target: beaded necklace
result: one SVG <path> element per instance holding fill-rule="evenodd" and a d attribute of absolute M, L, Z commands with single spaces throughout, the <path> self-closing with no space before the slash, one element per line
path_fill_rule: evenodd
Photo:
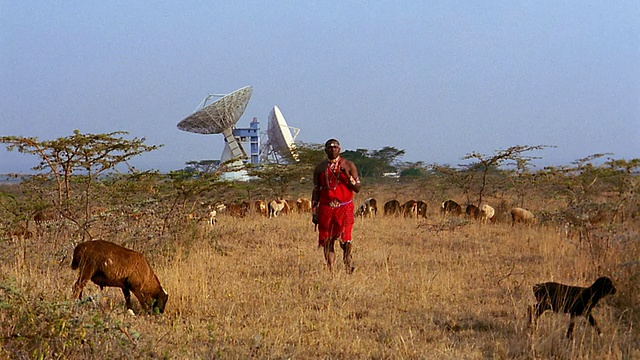
<path fill-rule="evenodd" d="M 340 169 L 341 159 L 338 155 L 338 157 L 334 159 L 329 159 L 325 173 L 326 185 L 329 190 L 335 190 L 340 182 Z"/>

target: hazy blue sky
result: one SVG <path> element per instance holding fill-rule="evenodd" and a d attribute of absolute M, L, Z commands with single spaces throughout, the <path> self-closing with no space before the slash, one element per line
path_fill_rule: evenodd
<path fill-rule="evenodd" d="M 164 148 L 133 159 L 138 168 L 167 170 L 183 168 L 188 160 L 219 159 L 224 144 L 222 135 L 201 135 L 178 131 L 176 124 L 195 110 L 208 93 L 228 93 L 245 86 L 253 85 L 253 95 L 238 126 L 246 128 L 254 116 L 265 126 L 272 106 L 278 105 L 290 126 L 302 129 L 297 141 L 320 143 L 333 136 L 340 140 L 344 149 L 395 147 L 406 151 L 403 161 L 457 165 L 465 154 L 475 151 L 487 154 L 516 145 L 554 145 L 558 147 L 536 153 L 548 164 L 566 164 L 595 153 L 610 152 L 618 159 L 640 158 L 640 1 L 620 1 L 200 1 L 0 1 L 0 135 L 35 136 L 42 140 L 70 136 L 75 128 L 84 133 L 102 133 L 123 130 Z M 37 159 L 4 150 L 0 147 L 0 172 L 28 171 Z"/>

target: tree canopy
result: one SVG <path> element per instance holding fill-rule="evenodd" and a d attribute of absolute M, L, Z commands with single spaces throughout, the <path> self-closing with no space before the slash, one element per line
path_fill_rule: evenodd
<path fill-rule="evenodd" d="M 394 147 L 386 146 L 379 150 L 366 150 L 368 149 L 347 150 L 342 153 L 343 157 L 353 162 L 358 168 L 360 177 L 382 177 L 385 173 L 396 172 L 397 170 L 397 160 L 405 154 L 405 150 L 400 150 Z"/>

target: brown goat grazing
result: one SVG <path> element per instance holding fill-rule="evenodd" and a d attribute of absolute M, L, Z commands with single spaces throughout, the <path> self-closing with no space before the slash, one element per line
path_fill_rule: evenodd
<path fill-rule="evenodd" d="M 418 217 L 427 218 L 427 203 L 421 200 L 418 200 L 417 203 L 417 215 Z"/>
<path fill-rule="evenodd" d="M 125 298 L 127 308 L 131 310 L 131 301 L 130 290 L 134 293 L 144 311 L 148 311 L 150 306 L 153 311 L 157 308 L 159 312 L 163 313 L 168 299 L 168 295 L 161 285 L 157 277 L 142 254 L 107 241 L 98 240 L 80 243 L 75 248 L 71 266 L 73 270 L 79 269 L 79 278 L 73 286 L 73 298 L 81 298 L 83 289 L 89 280 L 102 288 L 107 287 L 117 287 L 121 288 Z"/>
<path fill-rule="evenodd" d="M 383 207 L 385 216 L 390 215 L 396 215 L 396 216 L 400 215 L 401 211 L 401 205 L 399 201 L 395 199 L 386 202 Z"/>
<path fill-rule="evenodd" d="M 262 200 L 256 200 L 254 204 L 255 204 L 255 212 L 263 216 L 267 216 L 268 215 L 267 208 L 267 204 Z"/>
<path fill-rule="evenodd" d="M 312 201 L 306 198 L 298 198 L 296 201 L 296 210 L 300 213 L 311 213 L 312 209 Z"/>
<path fill-rule="evenodd" d="M 574 326 L 575 317 L 580 316 L 585 316 L 590 324 L 596 329 L 600 336 L 601 332 L 591 312 L 592 310 L 603 297 L 615 294 L 616 290 L 611 279 L 607 277 L 600 277 L 589 287 L 570 286 L 554 282 L 548 282 L 534 285 L 533 290 L 537 303 L 529 308 L 529 323 L 536 323 L 539 316 L 547 310 L 551 310 L 558 313 L 567 313 L 571 315 L 569 327 L 566 334 L 567 338 L 572 338 Z"/>
<path fill-rule="evenodd" d="M 13 239 L 17 238 L 20 239 L 28 239 L 33 237 L 33 233 L 26 227 L 28 226 L 22 223 L 18 223 L 20 224 L 15 225 L 7 230 L 5 231 L 5 235 Z"/>
<path fill-rule="evenodd" d="M 402 212 L 405 218 L 406 217 L 417 218 L 418 212 L 417 205 L 417 201 L 412 199 L 405 202 L 402 206 Z"/>
<path fill-rule="evenodd" d="M 371 197 L 365 200 L 365 203 L 367 203 L 369 207 L 373 210 L 373 215 L 376 216 L 377 216 L 378 207 L 377 206 L 377 201 L 375 198 Z"/>
<path fill-rule="evenodd" d="M 462 207 L 456 202 L 452 200 L 445 200 L 441 205 L 441 213 L 444 215 L 451 214 L 457 216 L 458 216 L 462 214 Z"/>
<path fill-rule="evenodd" d="M 235 203 L 230 203 L 225 205 L 226 207 L 226 214 L 235 217 L 244 217 L 249 213 L 250 207 L 250 203 L 246 201 L 241 201 L 243 202 Z"/>
<path fill-rule="evenodd" d="M 36 212 L 33 217 L 36 224 L 39 225 L 44 223 L 56 221 L 60 219 L 61 218 L 59 213 L 52 209 L 48 209 L 44 210 L 41 210 Z"/>
<path fill-rule="evenodd" d="M 470 217 L 474 219 L 478 219 L 480 215 L 480 210 L 476 205 L 470 204 L 466 206 L 466 208 L 465 213 Z"/>

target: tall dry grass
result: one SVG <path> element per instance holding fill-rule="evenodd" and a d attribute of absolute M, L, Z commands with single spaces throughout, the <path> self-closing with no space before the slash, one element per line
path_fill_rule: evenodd
<path fill-rule="evenodd" d="M 640 359 L 640 337 L 635 325 L 638 318 L 638 266 L 630 265 L 640 257 L 640 245 L 637 227 L 585 244 L 567 238 L 559 229 L 543 227 L 511 227 L 508 223 L 482 224 L 462 219 L 441 218 L 432 203 L 428 220 L 393 218 L 358 219 L 354 229 L 354 274 L 348 275 L 341 269 L 329 274 L 308 215 L 293 214 L 272 219 L 252 216 L 243 219 L 221 216 L 217 225 L 211 229 L 198 224 L 180 224 L 164 235 L 138 230 L 103 232 L 103 238 L 144 252 L 170 296 L 165 315 L 127 315 L 121 290 L 87 285 L 82 301 L 71 299 L 71 287 L 78 275 L 69 268 L 74 240 L 65 237 L 65 232 L 49 230 L 41 238 L 5 240 L 0 245 L 0 358 L 119 358 L 222 359 L 253 358 L 276 359 L 533 359 Z M 587 286 L 600 275 L 612 276 L 620 292 L 598 304 L 594 314 L 605 334 L 600 338 L 583 318 L 578 321 L 574 340 L 564 339 L 568 315 L 543 314 L 536 332 L 527 327 L 526 308 L 533 303 L 532 284 L 548 280 Z"/>

